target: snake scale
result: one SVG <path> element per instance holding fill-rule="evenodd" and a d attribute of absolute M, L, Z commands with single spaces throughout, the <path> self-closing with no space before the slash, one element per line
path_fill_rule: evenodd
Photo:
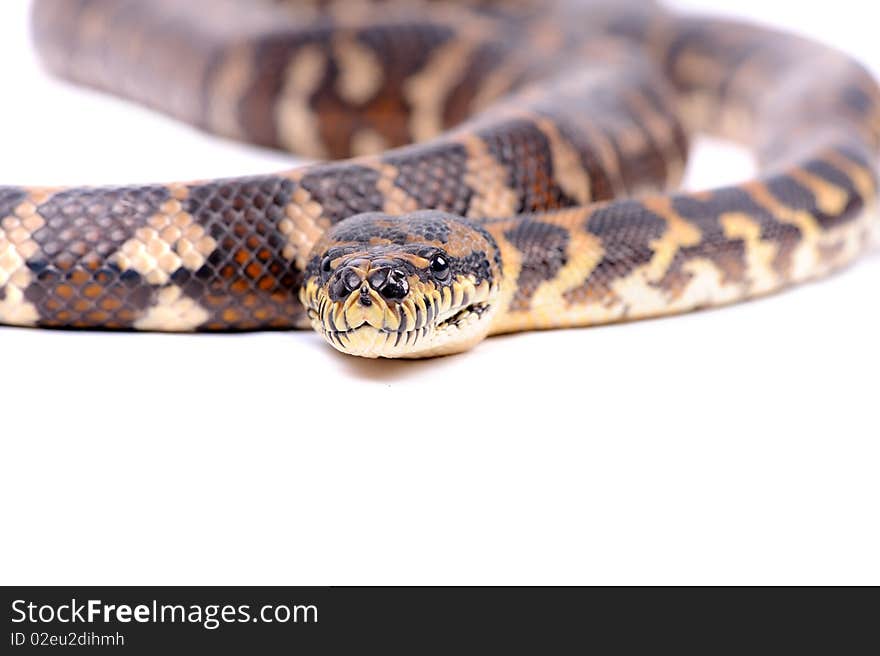
<path fill-rule="evenodd" d="M 852 261 L 870 242 L 877 202 L 876 160 L 880 139 L 880 89 L 863 67 L 837 51 L 792 35 L 734 21 L 674 14 L 650 2 L 490 0 L 36 0 L 32 13 L 35 41 L 46 68 L 63 78 L 129 98 L 218 135 L 294 152 L 318 162 L 271 175 L 167 184 L 78 188 L 0 187 L 0 323 L 39 327 L 176 331 L 235 331 L 313 327 L 339 351 L 369 357 L 423 357 L 464 351 L 489 334 L 601 323 L 674 313 L 752 298 L 830 272 Z M 692 133 L 710 133 L 748 145 L 761 172 L 745 184 L 695 193 L 677 192 Z"/>

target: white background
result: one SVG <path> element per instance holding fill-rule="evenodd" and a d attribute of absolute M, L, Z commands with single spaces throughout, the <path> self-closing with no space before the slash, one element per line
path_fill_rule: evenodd
<path fill-rule="evenodd" d="M 369 362 L 338 355 L 311 332 L 233 336 L 77 333 L 0 328 L 0 582 L 38 584 L 689 583 L 880 583 L 878 376 L 880 252 L 874 251 L 851 269 L 824 282 L 733 308 L 627 325 L 493 338 L 466 355 L 424 362 Z M 94 183 L 162 181 L 270 171 L 288 166 L 291 158 L 206 137 L 145 110 L 51 80 L 40 71 L 28 44 L 24 1 L 0 3 L 0 144 L 0 180 L 6 183 Z M 880 70 L 876 23 L 866 2 L 739 2 L 735 12 L 822 37 Z M 691 187 L 738 180 L 749 173 L 748 159 L 736 149 L 702 147 L 688 179 Z M 685 2 L 712 10 L 713 2 Z"/>

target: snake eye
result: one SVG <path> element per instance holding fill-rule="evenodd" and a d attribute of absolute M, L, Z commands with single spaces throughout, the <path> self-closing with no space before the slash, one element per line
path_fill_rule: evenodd
<path fill-rule="evenodd" d="M 442 282 L 448 280 L 451 272 L 448 259 L 443 254 L 435 254 L 430 261 L 430 269 L 432 273 L 437 280 Z"/>

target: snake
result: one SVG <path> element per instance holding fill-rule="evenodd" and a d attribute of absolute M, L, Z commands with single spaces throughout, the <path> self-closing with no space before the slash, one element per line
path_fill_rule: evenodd
<path fill-rule="evenodd" d="M 880 145 L 880 88 L 865 67 L 845 54 L 808 38 L 733 19 L 678 13 L 656 3 L 636 0 L 35 0 L 31 13 L 34 42 L 44 67 L 59 78 L 126 98 L 223 138 L 294 152 L 307 162 L 277 173 L 160 184 L 72 187 L 0 186 L 0 324 L 41 328 L 191 332 L 313 329 L 338 351 L 362 357 L 419 358 L 463 352 L 491 334 L 586 326 L 673 314 L 755 298 L 836 271 L 862 255 L 877 235 L 877 156 Z M 690 192 L 679 187 L 694 136 L 713 135 L 746 146 L 758 165 L 753 177 L 739 184 Z M 130 152 L 130 157 L 175 157 L 173 142 L 154 153 Z"/>

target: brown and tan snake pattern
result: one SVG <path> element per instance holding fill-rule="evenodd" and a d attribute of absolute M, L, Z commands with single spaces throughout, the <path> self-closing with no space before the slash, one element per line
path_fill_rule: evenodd
<path fill-rule="evenodd" d="M 675 313 L 754 297 L 840 268 L 864 250 L 875 226 L 877 153 L 880 146 L 880 90 L 865 69 L 841 53 L 795 36 L 734 22 L 674 15 L 648 2 L 449 0 L 36 0 L 33 12 L 34 38 L 47 68 L 62 77 L 133 99 L 219 135 L 295 152 L 324 162 L 257 177 L 110 188 L 0 187 L 0 323 L 24 326 L 175 331 L 229 331 L 313 327 L 340 351 L 371 357 L 419 357 L 463 351 L 488 334 L 606 322 Z M 760 177 L 743 185 L 690 194 L 676 193 L 692 132 L 717 134 L 750 146 L 760 163 Z"/>

